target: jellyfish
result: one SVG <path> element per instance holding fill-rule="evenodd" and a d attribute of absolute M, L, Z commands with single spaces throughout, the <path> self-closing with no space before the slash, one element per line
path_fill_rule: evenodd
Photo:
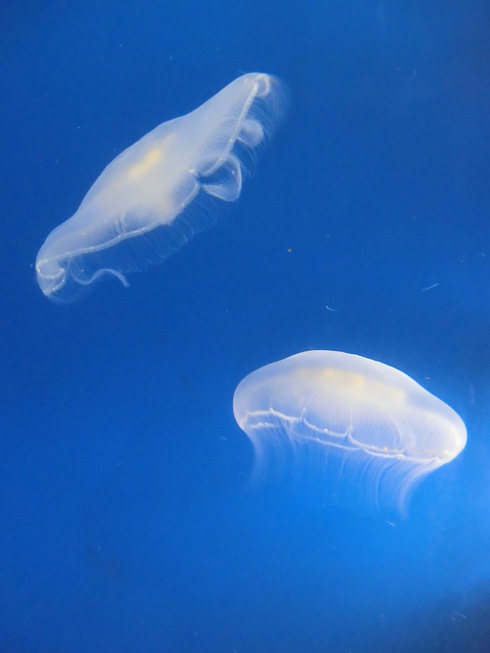
<path fill-rule="evenodd" d="M 52 300 L 69 301 L 76 299 L 96 281 L 104 277 L 115 277 L 127 287 L 127 273 L 161 261 L 214 221 L 216 208 L 208 203 L 232 202 L 240 196 L 244 175 L 252 171 L 256 156 L 270 138 L 284 110 L 284 87 L 277 79 L 267 74 L 249 73 L 236 79 L 197 109 L 188 114 L 161 124 L 115 158 L 104 170 L 89 190 L 75 214 L 51 232 L 39 251 L 36 261 L 37 280 L 43 293 Z"/>
<path fill-rule="evenodd" d="M 361 507 L 401 515 L 406 514 L 407 501 L 417 483 L 432 471 L 454 459 L 465 447 L 467 437 L 465 425 L 455 411 L 401 371 L 382 363 L 349 353 L 319 350 L 303 352 L 265 366 L 251 373 L 240 382 L 234 394 L 233 409 L 237 423 L 250 439 L 255 453 L 255 468 L 252 479 L 260 479 L 269 468 L 294 470 L 296 477 L 315 479 L 315 488 L 320 483 L 336 503 L 360 503 Z"/>

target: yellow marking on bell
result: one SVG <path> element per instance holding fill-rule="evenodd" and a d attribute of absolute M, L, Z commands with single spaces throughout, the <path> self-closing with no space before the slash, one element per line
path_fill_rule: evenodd
<path fill-rule="evenodd" d="M 143 156 L 139 162 L 131 167 L 128 172 L 128 176 L 132 178 L 138 177 L 146 173 L 148 169 L 152 167 L 157 160 L 162 156 L 162 149 L 154 148 L 148 152 Z"/>
<path fill-rule="evenodd" d="M 318 369 L 318 368 L 303 367 L 296 370 L 295 375 L 300 378 L 313 382 L 316 384 L 322 384 L 326 387 L 330 386 L 338 391 L 343 392 L 349 395 L 355 395 L 364 400 L 382 404 L 389 403 L 403 403 L 406 397 L 405 392 L 397 387 L 381 380 L 371 378 L 367 376 L 355 372 L 327 367 Z"/>

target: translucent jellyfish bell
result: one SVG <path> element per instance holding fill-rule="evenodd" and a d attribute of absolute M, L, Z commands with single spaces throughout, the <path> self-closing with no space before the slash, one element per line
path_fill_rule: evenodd
<path fill-rule="evenodd" d="M 53 300 L 70 301 L 78 298 L 98 279 L 112 275 L 127 285 L 126 277 L 128 273 L 164 259 L 214 220 L 215 207 L 208 205 L 213 202 L 232 202 L 240 196 L 244 174 L 250 170 L 256 155 L 271 136 L 284 108 L 282 84 L 276 79 L 264 73 L 249 73 L 238 78 L 193 112 L 160 125 L 114 159 L 93 184 L 74 215 L 52 231 L 39 251 L 36 262 L 37 279 L 42 292 Z"/>
<path fill-rule="evenodd" d="M 234 414 L 238 424 L 250 438 L 255 452 L 255 476 L 272 467 L 292 467 L 296 476 L 313 477 L 333 493 L 345 498 L 361 497 L 371 506 L 404 512 L 407 500 L 416 483 L 429 473 L 452 460 L 464 449 L 467 437 L 465 425 L 461 419 L 450 407 L 427 391 L 405 374 L 382 363 L 351 354 L 332 351 L 307 351 L 263 367 L 245 377 L 236 388 L 233 404 Z"/>

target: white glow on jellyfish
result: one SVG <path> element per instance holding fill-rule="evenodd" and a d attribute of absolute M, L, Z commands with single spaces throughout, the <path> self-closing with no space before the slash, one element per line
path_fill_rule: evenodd
<path fill-rule="evenodd" d="M 249 374 L 237 387 L 233 403 L 234 414 L 238 424 L 251 440 L 255 454 L 255 479 L 271 468 L 291 467 L 297 476 L 313 477 L 335 495 L 362 497 L 371 506 L 404 512 L 410 495 L 417 483 L 429 473 L 454 459 L 464 448 L 467 437 L 465 425 L 456 412 L 403 373 L 382 363 L 351 354 L 332 351 L 308 351 L 265 366 Z"/>
<path fill-rule="evenodd" d="M 83 294 L 100 278 L 115 277 L 126 286 L 128 273 L 162 261 L 196 234 L 214 222 L 217 203 L 232 202 L 240 196 L 244 177 L 252 168 L 258 154 L 270 138 L 284 110 L 284 87 L 275 77 L 261 73 L 251 73 L 239 77 L 191 113 L 161 124 L 115 158 L 105 169 L 92 186 L 74 215 L 51 232 L 38 253 L 36 264 L 37 279 L 42 292 L 49 298 L 60 301 L 73 301 Z"/>

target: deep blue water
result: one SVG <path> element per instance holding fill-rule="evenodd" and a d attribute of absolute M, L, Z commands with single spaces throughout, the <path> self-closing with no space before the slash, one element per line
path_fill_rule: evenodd
<path fill-rule="evenodd" d="M 0 652 L 11 653 L 334 653 L 486 652 L 490 650 L 490 292 L 490 6 L 482 0 L 422 2 L 232 1 L 87 1 L 80 3 L 18 1 L 0 9 L 2 236 L 1 256 L 0 565 Z M 407 519 L 391 524 L 384 519 L 315 503 L 310 496 L 275 483 L 253 490 L 247 485 L 253 465 L 252 447 L 233 419 L 232 400 L 235 387 L 246 374 L 263 365 L 308 348 L 346 350 L 399 367 L 453 407 L 467 423 L 468 445 L 459 457 L 427 478 L 414 494 Z M 279 76 L 290 89 L 289 115 L 241 195 L 216 224 L 163 263 L 131 277 L 128 290 L 115 280 L 99 284 L 85 300 L 68 305 L 53 304 L 40 293 L 32 266 L 47 233 L 73 213 L 93 181 L 112 158 L 159 123 L 192 110 L 241 73 L 260 70 Z"/>

